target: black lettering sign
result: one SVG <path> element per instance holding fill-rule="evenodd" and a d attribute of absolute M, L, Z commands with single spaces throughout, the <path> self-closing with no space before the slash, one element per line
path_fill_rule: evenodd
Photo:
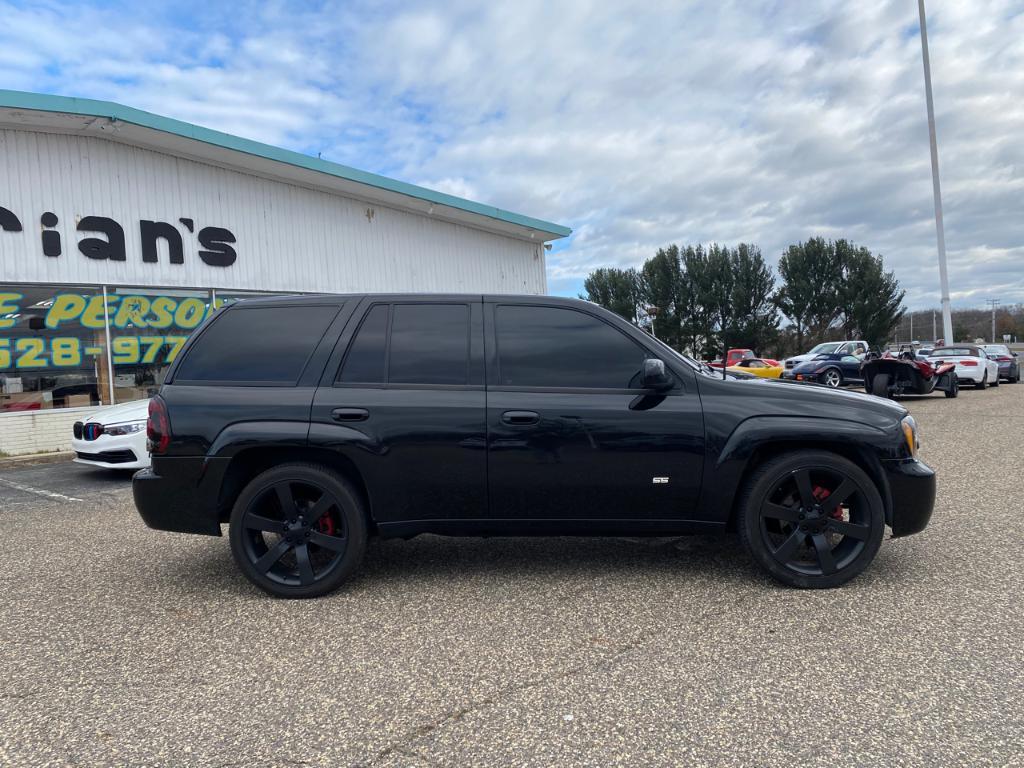
<path fill-rule="evenodd" d="M 100 234 L 104 237 L 85 237 L 78 244 L 78 250 L 92 260 L 127 261 L 125 233 L 121 225 L 112 218 L 91 215 L 80 218 L 76 227 L 79 232 Z M 157 263 L 159 259 L 159 241 L 163 240 L 167 245 L 168 261 L 172 264 L 184 264 L 184 244 L 181 232 L 176 225 L 163 221 L 141 220 L 138 225 L 143 263 Z M 236 243 L 236 236 L 226 228 L 211 226 L 200 229 L 196 236 L 203 249 L 197 252 L 204 264 L 217 267 L 229 267 L 237 260 L 237 253 L 232 244 Z M 62 255 L 61 234 L 56 228 L 60 220 L 55 212 L 47 211 L 40 216 L 42 253 L 47 257 L 56 258 Z M 16 214 L 7 208 L 0 207 L 0 232 L 23 232 L 22 223 Z M 177 220 L 191 233 L 196 232 L 193 218 L 182 217 Z"/>
<path fill-rule="evenodd" d="M 40 219 L 41 224 L 44 228 L 41 234 L 41 241 L 44 255 L 48 257 L 59 257 L 62 252 L 61 237 L 59 232 L 52 229 L 58 224 L 58 217 L 53 212 L 45 212 Z"/>
<path fill-rule="evenodd" d="M 236 253 L 233 247 L 227 244 L 236 242 L 235 236 L 227 229 L 216 227 L 207 227 L 199 231 L 198 238 L 201 244 L 209 250 L 199 250 L 199 256 L 207 265 L 225 267 L 230 266 L 236 259 Z"/>
<path fill-rule="evenodd" d="M 96 232 L 106 235 L 107 239 L 93 238 L 85 238 L 78 243 L 79 251 L 89 258 L 99 260 L 126 261 L 125 241 L 123 229 L 117 222 L 110 218 L 95 216 L 86 216 L 81 219 L 77 226 L 78 231 L 85 232 Z"/>
<path fill-rule="evenodd" d="M 182 237 L 180 233 L 175 226 L 166 222 L 159 222 L 143 220 L 140 223 L 140 228 L 143 262 L 157 263 L 158 259 L 157 240 L 164 239 L 167 243 L 170 264 L 184 264 Z"/>
<path fill-rule="evenodd" d="M 6 208 L 0 207 L 0 230 L 11 232 L 18 232 L 22 231 L 22 226 L 20 221 L 16 215 Z"/>

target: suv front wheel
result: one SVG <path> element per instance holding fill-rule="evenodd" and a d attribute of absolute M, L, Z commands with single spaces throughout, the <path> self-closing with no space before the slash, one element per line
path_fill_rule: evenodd
<path fill-rule="evenodd" d="M 753 471 L 741 492 L 738 523 L 741 539 L 754 560 L 773 577 L 786 585 L 803 588 L 826 588 L 839 586 L 861 573 L 875 557 L 884 535 L 884 508 L 876 485 L 862 469 L 845 458 L 826 451 L 813 450 L 789 453 L 766 462 Z"/>
<path fill-rule="evenodd" d="M 290 463 L 272 468 L 255 477 L 243 490 L 236 501 L 231 515 L 229 535 L 233 557 L 244 575 L 257 586 L 276 596 L 290 598 L 317 597 L 335 589 L 360 565 L 366 546 L 367 531 L 365 510 L 359 495 L 348 481 L 328 468 L 312 464 Z"/>

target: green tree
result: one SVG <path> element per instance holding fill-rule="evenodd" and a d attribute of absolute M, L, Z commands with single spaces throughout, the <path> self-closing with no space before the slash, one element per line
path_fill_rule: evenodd
<path fill-rule="evenodd" d="M 774 343 L 778 336 L 779 317 L 774 298 L 775 282 L 772 269 L 765 262 L 759 248 L 755 245 L 742 243 L 730 253 L 731 288 L 730 315 L 724 319 L 722 329 L 723 343 L 726 348 L 737 347 L 751 348 L 760 353 Z"/>
<path fill-rule="evenodd" d="M 874 347 L 883 345 L 903 318 L 905 311 L 902 306 L 906 291 L 901 289 L 894 273 L 885 271 L 882 256 L 875 256 L 867 249 L 840 239 L 835 243 L 837 256 L 842 268 L 839 296 L 844 328 L 848 338 L 861 338 Z"/>
<path fill-rule="evenodd" d="M 584 281 L 586 296 L 582 297 L 607 309 L 636 324 L 639 318 L 638 310 L 641 301 L 639 276 L 636 269 L 600 268 L 590 274 Z"/>
<path fill-rule="evenodd" d="M 835 243 L 816 237 L 789 247 L 779 260 L 779 272 L 783 282 L 776 299 L 778 307 L 794 324 L 799 348 L 803 348 L 806 334 L 816 339 L 824 336 L 841 314 L 839 291 L 842 278 L 842 265 L 837 257 Z"/>
<path fill-rule="evenodd" d="M 720 259 L 711 257 L 711 250 L 699 246 L 688 246 L 681 252 L 682 272 L 679 297 L 683 346 L 692 351 L 696 357 L 711 356 L 717 347 L 717 332 L 722 302 L 716 292 L 716 276 Z"/>
<path fill-rule="evenodd" d="M 681 341 L 681 325 L 678 301 L 682 279 L 679 248 L 675 244 L 657 251 L 655 255 L 644 263 L 639 274 L 639 283 L 641 300 L 645 307 L 653 307 L 657 310 L 653 324 L 653 329 L 657 337 L 669 345 L 679 348 Z"/>

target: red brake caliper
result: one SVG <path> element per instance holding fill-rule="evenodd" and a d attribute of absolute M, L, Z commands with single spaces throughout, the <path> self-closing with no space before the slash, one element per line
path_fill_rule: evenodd
<path fill-rule="evenodd" d="M 318 520 L 317 526 L 320 532 L 326 535 L 334 535 L 335 531 L 335 524 L 332 518 L 325 515 Z"/>
<path fill-rule="evenodd" d="M 831 495 L 831 491 L 821 486 L 815 486 L 813 489 L 812 494 L 819 503 L 822 502 Z M 832 518 L 842 520 L 843 518 L 843 513 L 841 505 L 838 505 L 831 514 Z"/>

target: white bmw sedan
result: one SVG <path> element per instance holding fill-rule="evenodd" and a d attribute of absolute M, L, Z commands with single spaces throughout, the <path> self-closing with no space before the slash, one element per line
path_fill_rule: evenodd
<path fill-rule="evenodd" d="M 150 456 L 146 446 L 146 424 L 149 400 L 145 399 L 105 408 L 90 415 L 84 421 L 74 422 L 72 447 L 75 452 L 75 462 L 109 469 L 128 470 L 150 467 Z"/>
<path fill-rule="evenodd" d="M 967 382 L 972 383 L 977 387 L 983 389 L 987 386 L 998 386 L 999 380 L 999 370 L 997 362 L 989 358 L 981 348 L 972 344 L 961 344 L 942 347 L 937 347 L 930 353 L 928 362 L 933 365 L 937 365 L 941 362 L 950 362 L 956 365 L 956 373 L 959 384 Z"/>

